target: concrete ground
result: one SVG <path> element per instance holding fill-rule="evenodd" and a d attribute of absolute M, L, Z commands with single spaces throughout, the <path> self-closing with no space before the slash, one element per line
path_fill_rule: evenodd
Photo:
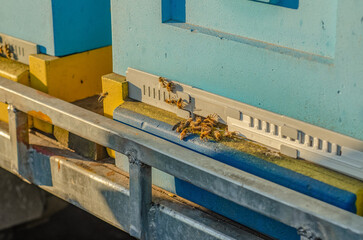
<path fill-rule="evenodd" d="M 25 239 L 30 240 L 71 240 L 75 239 L 80 240 L 84 239 L 91 240 L 105 239 L 112 240 L 130 240 L 134 239 L 124 232 L 108 224 L 88 213 L 70 204 L 67 207 L 48 218 L 28 223 L 0 232 L 0 240 L 21 240 Z"/>

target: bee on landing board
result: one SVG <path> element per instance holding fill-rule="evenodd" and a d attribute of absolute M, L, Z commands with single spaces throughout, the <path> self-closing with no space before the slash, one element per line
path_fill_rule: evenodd
<path fill-rule="evenodd" d="M 179 98 L 176 104 L 179 109 L 183 109 L 184 105 L 183 107 L 183 99 L 181 98 Z"/>
<path fill-rule="evenodd" d="M 4 52 L 6 57 L 9 59 L 11 59 L 13 57 L 13 53 L 11 52 L 10 45 L 9 44 L 5 44 L 5 45 L 4 49 L 5 48 Z"/>
<path fill-rule="evenodd" d="M 160 77 L 159 78 L 159 82 L 161 86 L 161 87 L 166 88 L 167 81 L 166 78 Z"/>
<path fill-rule="evenodd" d="M 216 130 L 214 132 L 213 130 L 213 135 L 216 141 L 220 141 L 221 139 L 221 135 L 220 131 Z"/>
<path fill-rule="evenodd" d="M 166 86 L 166 88 L 168 92 L 172 92 L 174 88 L 174 86 L 173 82 L 168 82 Z"/>
<path fill-rule="evenodd" d="M 168 92 L 172 92 L 174 89 L 174 83 L 172 82 L 167 80 L 167 79 L 163 77 L 159 77 L 159 82 L 162 88 L 166 88 Z"/>
<path fill-rule="evenodd" d="M 236 140 L 239 139 L 243 140 L 247 139 L 239 135 L 239 133 L 235 132 L 230 132 L 227 127 L 220 126 L 217 119 L 218 115 L 216 114 L 212 114 L 204 118 L 199 116 L 194 119 L 190 118 L 184 121 L 181 121 L 174 125 L 172 129 L 181 134 L 179 136 L 180 140 L 182 140 L 187 136 L 191 134 L 198 134 L 201 141 L 215 140 L 217 142 L 218 142 L 224 139 Z M 181 100 L 179 99 L 177 102 Z"/>
<path fill-rule="evenodd" d="M 206 138 L 207 140 L 207 138 L 210 134 L 211 133 L 211 129 L 202 129 L 202 130 L 200 134 L 200 140 L 204 141 Z"/>
<path fill-rule="evenodd" d="M 165 99 L 164 101 L 169 104 L 174 105 L 178 104 L 177 103 L 177 100 L 173 99 L 172 99 L 168 98 L 170 99 Z"/>
<path fill-rule="evenodd" d="M 181 132 L 180 136 L 180 140 L 182 140 L 188 135 L 189 131 L 189 130 L 190 129 L 186 128 Z"/>
<path fill-rule="evenodd" d="M 191 126 L 194 127 L 196 127 L 200 125 L 202 121 L 202 118 L 200 117 L 198 117 L 194 120 L 196 121 L 191 122 Z"/>

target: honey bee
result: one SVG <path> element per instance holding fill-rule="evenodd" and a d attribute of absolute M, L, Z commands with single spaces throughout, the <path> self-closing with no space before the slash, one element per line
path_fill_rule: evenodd
<path fill-rule="evenodd" d="M 181 98 L 179 98 L 176 104 L 179 109 L 183 109 L 183 99 Z"/>
<path fill-rule="evenodd" d="M 216 130 L 213 132 L 214 137 L 216 141 L 220 141 L 221 139 L 221 135 L 220 131 Z"/>
<path fill-rule="evenodd" d="M 163 88 L 166 88 L 167 82 L 166 78 L 162 77 L 159 77 L 159 82 Z"/>
<path fill-rule="evenodd" d="M 199 126 L 201 124 L 202 120 L 202 118 L 201 117 L 197 117 L 195 121 L 193 122 L 191 122 L 191 126 L 194 127 Z"/>
<path fill-rule="evenodd" d="M 3 45 L 0 45 L 0 55 L 3 55 L 4 54 L 3 49 Z"/>
<path fill-rule="evenodd" d="M 185 128 L 183 128 L 184 124 L 181 123 L 176 129 L 176 132 L 181 133 L 179 132 L 183 132 L 181 131 Z"/>
<path fill-rule="evenodd" d="M 168 98 L 170 99 L 165 99 L 164 101 L 169 104 L 174 105 L 178 104 L 177 103 L 177 100 L 173 99 L 172 99 Z"/>
<path fill-rule="evenodd" d="M 201 126 L 201 132 L 211 132 L 212 130 L 212 128 L 208 126 Z"/>
<path fill-rule="evenodd" d="M 217 118 L 217 114 L 211 114 L 207 116 L 204 120 L 204 122 L 208 122 L 214 125 L 216 125 L 218 122 Z"/>
<path fill-rule="evenodd" d="M 191 123 L 193 120 L 194 119 L 190 118 L 185 122 L 184 127 L 185 128 L 189 127 Z"/>
<path fill-rule="evenodd" d="M 191 126 L 193 125 L 190 126 L 192 131 L 195 132 L 201 131 L 202 127 L 203 126 L 193 126 L 195 125 Z"/>
<path fill-rule="evenodd" d="M 162 77 L 159 77 L 159 82 L 161 86 L 161 87 L 166 88 L 168 92 L 172 92 L 174 88 L 174 83 L 170 81 L 169 82 L 166 78 Z"/>
<path fill-rule="evenodd" d="M 181 121 L 179 121 L 179 122 L 175 124 L 172 128 L 173 131 L 177 129 L 181 124 Z"/>
<path fill-rule="evenodd" d="M 104 93 L 100 93 L 99 96 L 98 101 L 99 103 L 103 102 L 104 99 L 108 96 L 108 92 L 102 92 Z"/>
<path fill-rule="evenodd" d="M 201 125 L 202 127 L 206 127 L 213 128 L 214 126 L 212 123 L 208 122 L 202 122 Z"/>
<path fill-rule="evenodd" d="M 210 135 L 211 131 L 210 129 L 205 131 L 202 130 L 200 134 L 200 139 L 203 141 Z"/>
<path fill-rule="evenodd" d="M 227 128 L 224 133 L 224 137 L 230 138 L 233 139 L 238 138 L 238 133 L 234 131 L 235 132 L 229 132 Z"/>
<path fill-rule="evenodd" d="M 9 59 L 11 59 L 13 57 L 13 53 L 11 52 L 10 45 L 9 44 L 5 44 L 5 56 Z"/>
<path fill-rule="evenodd" d="M 181 132 L 180 136 L 180 140 L 182 140 L 188 135 L 189 131 L 189 130 L 190 129 L 186 128 Z"/>
<path fill-rule="evenodd" d="M 167 82 L 166 87 L 166 88 L 168 92 L 172 92 L 174 88 L 174 83 L 170 81 L 171 82 Z"/>

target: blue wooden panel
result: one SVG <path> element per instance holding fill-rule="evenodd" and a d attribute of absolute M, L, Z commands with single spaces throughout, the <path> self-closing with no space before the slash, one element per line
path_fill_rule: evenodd
<path fill-rule="evenodd" d="M 363 50 L 361 41 L 363 34 L 363 2 L 359 1 L 325 0 L 319 1 L 308 0 L 300 1 L 297 9 L 289 8 L 245 0 L 212 0 L 208 1 L 185 0 L 185 14 L 177 0 L 142 0 L 138 1 L 112 0 L 114 72 L 124 75 L 127 68 L 131 67 L 159 75 L 268 110 L 291 117 L 363 140 L 363 67 Z"/>
<path fill-rule="evenodd" d="M 111 45 L 111 27 L 110 2 L 103 0 L 34 0 L 30 1 L 16 0 L 9 1 L 7 0 L 0 0 L 0 32 L 15 37 L 38 44 L 42 53 L 57 56 L 62 56 Z"/>
<path fill-rule="evenodd" d="M 104 0 L 52 0 L 54 33 L 55 55 L 59 56 L 68 55 L 69 53 L 82 52 L 88 50 L 111 45 L 111 22 L 110 1 Z"/>

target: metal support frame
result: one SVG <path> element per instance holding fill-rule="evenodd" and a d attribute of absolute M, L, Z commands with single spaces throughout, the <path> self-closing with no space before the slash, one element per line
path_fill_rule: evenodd
<path fill-rule="evenodd" d="M 14 173 L 18 173 L 21 177 L 29 181 L 31 180 L 31 175 L 29 171 L 29 160 L 31 159 L 29 156 L 29 133 L 28 118 L 27 114 L 18 110 L 11 104 L 8 106 L 9 122 L 9 130 L 12 149 L 11 169 Z"/>
<path fill-rule="evenodd" d="M 131 213 L 130 226 L 130 235 L 137 238 L 142 239 L 147 239 L 148 219 L 148 214 L 151 206 L 152 200 L 152 195 L 151 191 L 152 187 L 151 172 L 151 167 L 143 163 L 136 158 L 136 154 L 133 152 L 127 154 L 129 158 L 129 162 L 130 186 L 130 209 Z"/>
<path fill-rule="evenodd" d="M 85 159 L 76 154 L 66 150 L 59 151 L 56 146 L 34 134 L 29 134 L 30 142 L 30 147 L 34 161 L 32 165 L 34 170 L 43 174 L 34 176 L 33 182 L 45 190 L 89 212 L 120 229 L 130 233 L 130 225 L 134 222 L 131 218 L 135 216 L 135 212 L 130 207 L 130 190 L 130 178 L 124 173 L 120 173 L 117 167 L 110 164 L 103 164 Z M 209 239 L 222 240 L 242 239 L 257 240 L 262 239 L 241 226 L 210 212 L 202 210 L 198 206 L 185 203 L 176 197 L 171 197 L 153 186 L 153 204 L 148 206 L 149 211 L 147 221 L 144 217 L 142 222 L 148 222 L 143 227 L 144 234 L 149 239 Z M 6 127 L 0 123 L 0 167 L 11 172 L 10 160 L 7 156 L 11 155 L 10 137 Z M 51 183 L 43 176 L 51 176 Z M 32 210 L 35 210 L 33 205 Z"/>
<path fill-rule="evenodd" d="M 67 130 L 99 144 L 113 149 L 131 157 L 130 178 L 130 201 L 135 201 L 129 205 L 136 214 L 135 219 L 130 220 L 133 235 L 143 238 L 147 236 L 145 220 L 145 213 L 149 212 L 150 194 L 150 167 L 156 168 L 247 208 L 279 221 L 298 230 L 305 238 L 307 234 L 317 239 L 363 239 L 363 218 L 333 206 L 242 171 L 149 134 L 117 122 L 35 90 L 6 79 L 0 77 L 0 101 L 9 103 L 24 112 L 39 111 L 48 116 L 52 123 Z"/>

